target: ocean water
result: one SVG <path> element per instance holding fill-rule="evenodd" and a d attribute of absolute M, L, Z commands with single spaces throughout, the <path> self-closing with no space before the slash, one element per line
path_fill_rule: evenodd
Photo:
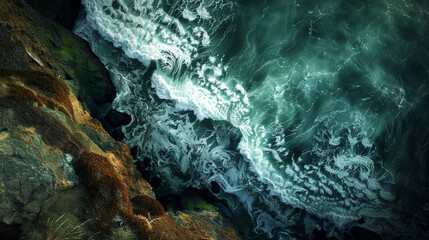
<path fill-rule="evenodd" d="M 123 128 L 127 143 L 138 148 L 138 159 L 151 159 L 151 173 L 164 181 L 159 193 L 179 193 L 189 187 L 208 189 L 215 181 L 222 190 L 215 194 L 218 198 L 227 200 L 231 209 L 243 209 L 251 220 L 255 237 L 279 239 L 310 239 L 316 229 L 341 239 L 355 225 L 376 232 L 385 239 L 402 238 L 426 239 L 429 215 L 429 115 L 429 2 L 414 0 L 329 0 L 325 1 L 273 0 L 269 1 L 239 0 L 82 0 L 84 8 L 74 28 L 75 33 L 87 40 L 109 71 L 117 89 L 114 108 L 130 114 L 134 120 Z"/>

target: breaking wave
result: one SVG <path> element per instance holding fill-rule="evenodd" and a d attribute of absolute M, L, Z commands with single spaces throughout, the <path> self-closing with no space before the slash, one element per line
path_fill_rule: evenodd
<path fill-rule="evenodd" d="M 214 181 L 223 189 L 217 196 L 228 200 L 231 206 L 243 206 L 255 224 L 255 231 L 277 239 L 302 238 L 310 235 L 314 229 L 323 229 L 335 236 L 357 224 L 357 219 L 366 218 L 361 225 L 386 237 L 419 235 L 420 228 L 412 223 L 405 229 L 404 215 L 428 211 L 428 165 L 425 161 L 428 130 L 414 131 L 409 119 L 429 119 L 419 111 L 427 104 L 428 82 L 428 8 L 408 1 L 323 1 L 279 1 L 174 0 L 82 0 L 84 7 L 74 31 L 89 42 L 109 71 L 118 91 L 113 107 L 134 117 L 132 123 L 123 128 L 127 143 L 138 148 L 139 159 L 152 158 L 152 172 L 164 181 L 164 192 L 179 192 L 188 187 L 209 188 Z M 418 209 L 403 209 L 404 204 L 412 204 Z M 414 120 L 423 127 L 425 121 Z M 412 194 L 403 196 L 409 190 Z"/>

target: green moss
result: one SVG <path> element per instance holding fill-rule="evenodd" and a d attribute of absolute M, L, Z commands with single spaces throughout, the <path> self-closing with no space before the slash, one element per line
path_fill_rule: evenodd
<path fill-rule="evenodd" d="M 94 75 L 99 75 L 98 71 L 101 71 L 93 61 L 89 59 L 89 56 L 81 42 L 76 39 L 72 34 L 62 27 L 58 27 L 58 31 L 61 41 L 61 49 L 59 52 L 61 56 L 61 64 L 66 76 L 66 81 L 78 97 L 79 100 L 84 103 L 85 108 L 93 109 L 95 105 L 94 100 L 97 97 L 87 89 L 90 83 L 94 82 Z M 101 86 L 98 86 L 98 89 L 104 89 L 105 85 Z M 103 80 L 99 81 L 103 83 Z"/>
<path fill-rule="evenodd" d="M 79 44 L 76 40 L 72 34 L 65 29 L 61 27 L 58 27 L 58 31 L 61 41 L 62 45 L 62 49 L 60 50 L 60 54 L 63 56 L 66 61 L 72 62 L 76 64 L 84 64 L 84 60 L 87 59 L 87 53 L 83 51 Z"/>
<path fill-rule="evenodd" d="M 208 203 L 204 201 L 202 197 L 198 195 L 186 195 L 181 197 L 182 205 L 185 210 L 192 211 L 212 210 L 219 210 L 219 208 Z"/>
<path fill-rule="evenodd" d="M 96 64 L 92 61 L 88 61 L 88 67 L 89 71 L 95 72 L 99 70 L 99 69 Z"/>

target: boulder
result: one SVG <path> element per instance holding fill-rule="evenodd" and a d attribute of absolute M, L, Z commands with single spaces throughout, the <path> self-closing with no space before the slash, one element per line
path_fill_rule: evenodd
<path fill-rule="evenodd" d="M 0 131 L 0 173 L 0 184 L 2 193 L 0 199 L 0 233 L 2 228 L 13 225 L 22 225 L 33 222 L 36 218 L 41 210 L 42 206 L 48 198 L 52 195 L 56 181 L 63 181 L 68 185 L 72 186 L 78 184 L 78 179 L 71 165 L 72 156 L 56 151 L 48 150 L 40 135 L 34 129 L 14 126 L 9 126 L 10 130 Z M 0 117 L 3 121 L 8 118 L 3 115 L 12 113 L 0 107 Z M 23 228 L 29 227 L 28 225 Z"/>

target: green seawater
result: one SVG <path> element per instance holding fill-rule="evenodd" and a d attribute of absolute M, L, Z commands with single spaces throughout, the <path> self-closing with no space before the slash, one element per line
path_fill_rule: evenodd
<path fill-rule="evenodd" d="M 429 223 L 429 129 L 426 125 L 429 119 L 429 2 L 413 0 L 358 1 L 350 0 L 302 1 L 153 0 L 82 0 L 85 8 L 75 26 L 75 32 L 89 41 L 93 50 L 107 67 L 117 88 L 114 108 L 129 113 L 133 118 L 132 123 L 123 128 L 127 143 L 138 148 L 139 159 L 151 158 L 151 173 L 164 181 L 156 194 L 179 193 L 189 187 L 208 189 L 215 183 L 222 189 L 216 196 L 227 201 L 234 216 L 245 215 L 253 222 L 255 237 L 279 239 L 316 239 L 315 230 L 340 239 L 355 225 L 377 233 L 384 239 L 402 238 L 427 239 L 425 229 Z"/>

